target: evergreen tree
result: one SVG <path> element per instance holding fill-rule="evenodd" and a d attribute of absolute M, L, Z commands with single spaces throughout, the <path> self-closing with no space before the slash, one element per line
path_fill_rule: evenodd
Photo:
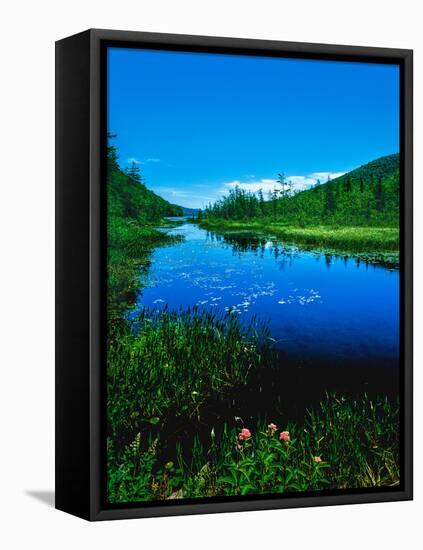
<path fill-rule="evenodd" d="M 279 173 L 278 175 L 277 182 L 281 187 L 280 193 L 282 197 L 285 197 L 286 191 L 286 179 L 284 173 Z"/>
<path fill-rule="evenodd" d="M 278 192 L 275 188 L 271 196 L 272 210 L 273 217 L 275 220 L 277 215 L 278 201 Z"/>
<path fill-rule="evenodd" d="M 384 191 L 383 187 L 382 178 L 378 177 L 375 189 L 375 206 L 377 211 L 382 212 L 384 209 Z"/>
<path fill-rule="evenodd" d="M 293 192 L 293 184 L 291 180 L 290 179 L 287 183 L 287 196 L 291 196 Z"/>
<path fill-rule="evenodd" d="M 335 197 L 334 193 L 333 186 L 330 182 L 328 182 L 325 187 L 325 210 L 326 214 L 331 215 L 335 210 Z"/>
<path fill-rule="evenodd" d="M 265 203 L 262 189 L 261 188 L 258 192 L 258 198 L 261 215 L 264 215 L 265 213 Z"/>
<path fill-rule="evenodd" d="M 351 179 L 349 174 L 348 173 L 345 177 L 344 184 L 344 188 L 347 193 L 349 193 L 351 190 Z"/>
<path fill-rule="evenodd" d="M 134 182 L 140 184 L 142 183 L 142 178 L 140 169 L 138 164 L 134 161 L 133 160 L 129 168 L 127 168 L 125 172 L 130 179 Z"/>
<path fill-rule="evenodd" d="M 277 189 L 264 196 L 262 190 L 254 194 L 239 188 L 231 191 L 227 196 L 207 207 L 205 214 L 207 218 L 234 220 L 247 220 L 268 217 L 278 221 L 303 227 L 328 223 L 342 225 L 366 226 L 370 224 L 376 226 L 397 226 L 399 217 L 399 154 L 381 158 L 333 180 L 328 177 L 327 182 L 297 193 L 287 191 L 287 183 L 282 173 L 278 175 L 279 186 L 282 181 L 285 186 L 283 194 Z"/>
<path fill-rule="evenodd" d="M 182 208 L 171 204 L 144 186 L 138 164 L 134 163 L 124 171 L 119 167 L 118 160 L 118 152 L 116 147 L 108 143 L 107 152 L 107 190 L 108 212 L 111 220 L 124 220 L 128 218 L 142 222 L 156 222 L 165 216 L 181 216 L 183 212 Z M 108 134 L 109 141 L 116 136 Z"/>
<path fill-rule="evenodd" d="M 113 134 L 109 132 L 107 134 L 107 152 L 108 170 L 117 169 L 118 167 L 118 156 L 117 147 L 113 145 L 110 144 L 110 140 L 114 139 L 117 135 L 118 134 Z"/>

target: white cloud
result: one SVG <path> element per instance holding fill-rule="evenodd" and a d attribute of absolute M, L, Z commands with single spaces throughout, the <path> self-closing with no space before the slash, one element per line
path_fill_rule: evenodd
<path fill-rule="evenodd" d="M 157 163 L 161 162 L 161 159 L 157 158 L 149 158 L 141 160 L 138 159 L 133 157 L 131 157 L 127 159 L 127 162 L 130 164 L 134 163 L 138 165 L 143 165 L 151 163 Z"/>
<path fill-rule="evenodd" d="M 315 172 L 310 176 L 312 176 L 317 179 L 319 179 L 321 183 L 324 183 L 329 179 L 327 178 L 334 179 L 341 176 L 345 174 L 345 172 Z"/>
<path fill-rule="evenodd" d="M 253 181 L 244 181 L 236 180 L 224 183 L 220 192 L 224 193 L 231 189 L 237 187 L 253 193 L 257 193 L 261 189 L 265 195 L 275 189 L 280 189 L 280 185 L 278 184 L 276 179 L 268 179 L 265 178 Z M 321 183 L 325 183 L 329 177 L 333 179 L 344 174 L 343 172 L 316 172 L 306 175 L 291 175 L 286 177 L 286 181 L 292 183 L 292 187 L 294 191 L 300 191 L 316 185 L 319 180 Z"/>
<path fill-rule="evenodd" d="M 268 192 L 273 190 L 278 187 L 276 180 L 272 179 L 260 179 L 260 180 L 248 182 L 243 182 L 239 180 L 236 180 L 222 184 L 225 186 L 221 189 L 221 192 L 226 192 L 230 189 L 233 189 L 237 187 L 241 188 L 245 190 L 253 193 L 257 192 L 261 189 L 265 194 Z"/>
<path fill-rule="evenodd" d="M 291 181 L 293 186 L 294 190 L 298 191 L 306 189 L 316 184 L 318 179 L 318 178 L 313 175 L 315 174 L 311 174 L 306 176 L 296 175 L 291 176 L 287 177 L 287 181 Z"/>

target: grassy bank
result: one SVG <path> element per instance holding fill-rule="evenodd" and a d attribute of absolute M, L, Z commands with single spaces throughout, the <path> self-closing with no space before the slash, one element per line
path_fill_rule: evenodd
<path fill-rule="evenodd" d="M 365 396 L 356 401 L 331 395 L 316 409 L 307 413 L 303 423 L 283 423 L 277 418 L 268 418 L 265 423 L 257 418 L 244 426 L 241 420 L 217 424 L 216 430 L 204 421 L 203 412 L 212 402 L 218 403 L 230 396 L 233 390 L 246 388 L 253 371 L 263 377 L 262 369 L 283 368 L 271 350 L 269 334 L 263 329 L 258 335 L 254 323 L 244 328 L 234 316 L 220 316 L 199 308 L 176 311 L 145 311 L 129 324 L 124 315 L 142 285 L 142 271 L 148 269 L 151 253 L 155 247 L 170 243 L 173 239 L 155 228 L 129 220 L 111 218 L 109 222 L 109 315 L 107 375 L 107 428 L 108 501 L 112 503 L 147 500 L 270 493 L 394 485 L 399 483 L 398 406 L 383 399 L 374 402 Z M 193 436 L 191 442 L 178 443 L 178 435 L 188 431 Z M 344 242 L 350 229 L 354 238 L 356 229 L 366 232 L 364 228 L 343 228 Z M 231 222 L 225 229 L 238 233 L 240 226 Z M 259 234 L 263 227 L 249 224 L 248 230 Z M 279 428 L 267 427 L 272 420 Z M 266 235 L 275 235 L 275 231 L 265 231 Z M 323 234 L 328 228 L 318 227 Z"/>
<path fill-rule="evenodd" d="M 257 233 L 265 233 L 287 243 L 297 244 L 339 254 L 352 254 L 374 262 L 384 262 L 394 265 L 399 263 L 399 229 L 392 227 L 336 227 L 319 225 L 304 228 L 277 223 L 264 219 L 244 221 L 222 220 L 206 220 L 201 221 L 200 226 L 206 229 L 225 232 L 249 231 Z"/>
<path fill-rule="evenodd" d="M 153 250 L 160 246 L 164 246 L 181 239 L 182 237 L 170 236 L 155 227 L 165 223 L 160 221 L 156 222 L 154 227 L 129 218 L 111 216 L 108 222 L 107 264 L 108 300 L 108 318 L 109 324 L 121 318 L 122 314 L 134 301 L 140 286 L 140 278 L 147 270 L 150 264 L 150 257 Z"/>
<path fill-rule="evenodd" d="M 115 324 L 109 330 L 107 381 L 109 435 L 120 444 L 127 434 L 133 435 L 138 429 L 146 429 L 153 425 L 162 426 L 168 418 L 183 417 L 200 419 L 200 407 L 209 399 L 223 398 L 228 391 L 245 385 L 250 372 L 270 363 L 270 351 L 267 344 L 267 332 L 263 329 L 259 335 L 253 326 L 245 328 L 241 326 L 239 319 L 229 315 L 219 316 L 213 313 L 194 308 L 186 311 L 169 312 L 145 311 L 139 316 L 135 331 L 125 320 Z"/>
<path fill-rule="evenodd" d="M 135 163 L 125 169 L 119 165 L 118 153 L 117 148 L 109 142 L 107 150 L 107 234 L 108 322 L 112 323 L 119 319 L 125 311 L 133 302 L 140 285 L 139 278 L 148 267 L 151 253 L 156 247 L 168 244 L 176 240 L 175 236 L 171 237 L 155 228 L 166 223 L 163 217 L 170 216 L 180 216 L 183 212 L 182 208 L 171 204 L 147 188 L 140 172 L 139 166 Z M 108 135 L 110 141 L 116 136 Z"/>
<path fill-rule="evenodd" d="M 277 419 L 273 419 L 275 423 L 264 424 L 258 421 L 255 426 L 240 424 L 236 427 L 225 425 L 221 433 L 210 432 L 208 447 L 204 448 L 197 438 L 194 443 L 189 461 L 185 458 L 180 446 L 176 443 L 173 460 L 162 463 L 157 459 L 161 445 L 160 438 L 139 433 L 132 442 L 118 453 L 109 438 L 108 447 L 108 493 L 110 502 L 119 502 L 212 496 L 278 493 L 313 490 L 394 486 L 399 483 L 399 405 L 384 399 L 371 400 L 365 394 L 359 401 L 329 395 L 316 410 L 308 411 L 301 426 L 291 423 L 277 427 Z"/>

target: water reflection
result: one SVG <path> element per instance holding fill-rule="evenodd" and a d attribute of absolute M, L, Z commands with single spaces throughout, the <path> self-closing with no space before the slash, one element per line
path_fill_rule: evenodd
<path fill-rule="evenodd" d="M 279 349 L 302 360 L 307 357 L 314 361 L 361 362 L 397 366 L 399 354 L 399 271 L 379 266 L 372 266 L 360 260 L 343 255 L 318 252 L 278 242 L 275 238 L 246 232 L 221 234 L 203 230 L 194 225 L 187 223 L 168 231 L 185 236 L 184 242 L 155 250 L 152 257 L 146 287 L 139 291 L 135 311 L 150 308 L 161 309 L 167 305 L 171 310 L 181 307 L 198 306 L 226 314 L 236 315 L 247 324 L 254 316 L 262 322 L 267 323 Z"/>

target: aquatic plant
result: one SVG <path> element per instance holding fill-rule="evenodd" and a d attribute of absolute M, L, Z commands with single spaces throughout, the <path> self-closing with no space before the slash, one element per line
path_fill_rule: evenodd
<path fill-rule="evenodd" d="M 300 245 L 311 250 L 330 253 L 341 256 L 353 255 L 371 263 L 399 264 L 399 229 L 395 227 L 364 227 L 329 225 L 315 225 L 304 227 L 289 225 L 283 222 L 275 222 L 266 218 L 249 221 L 238 221 L 214 219 L 201 221 L 201 227 L 220 233 L 227 242 L 233 245 L 235 249 L 253 249 L 254 245 L 258 247 L 271 238 L 276 247 L 279 243 Z"/>
<path fill-rule="evenodd" d="M 245 385 L 250 371 L 270 366 L 272 354 L 266 328 L 257 325 L 253 318 L 250 327 L 244 328 L 238 319 L 229 314 L 219 315 L 214 312 L 195 307 L 187 310 L 167 311 L 143 310 L 132 326 L 121 320 L 109 325 L 107 372 L 107 408 L 109 432 L 114 437 L 122 437 L 127 433 L 131 434 L 141 426 L 163 424 L 169 416 L 174 417 L 182 416 L 200 418 L 202 405 L 207 399 L 223 398 L 228 391 Z"/>
<path fill-rule="evenodd" d="M 154 227 L 143 225 L 137 220 L 112 216 L 108 221 L 108 247 L 107 270 L 107 291 L 108 321 L 112 322 L 121 318 L 126 310 L 134 303 L 140 284 L 140 278 L 145 275 L 149 267 L 151 253 L 155 248 L 180 241 L 183 237 L 170 235 Z"/>

